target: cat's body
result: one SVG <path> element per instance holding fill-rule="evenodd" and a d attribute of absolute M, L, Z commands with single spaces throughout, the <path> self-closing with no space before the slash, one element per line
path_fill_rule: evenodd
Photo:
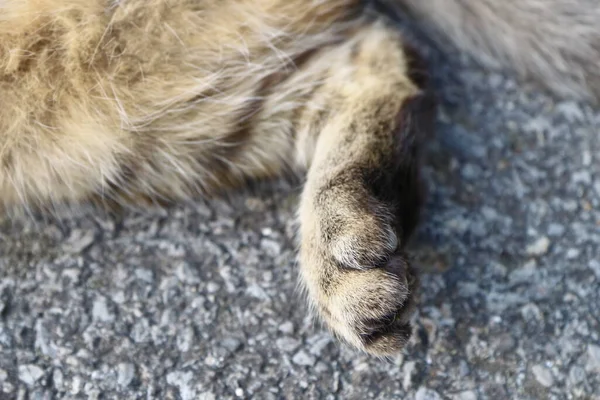
<path fill-rule="evenodd" d="M 308 170 L 299 213 L 301 277 L 312 305 L 335 333 L 355 346 L 381 356 L 399 351 L 410 335 L 409 319 L 416 282 L 402 249 L 415 225 L 421 198 L 418 167 L 420 141 L 424 139 L 432 118 L 424 70 L 395 27 L 366 12 L 364 0 L 24 0 L 0 2 L 0 208 L 45 208 L 91 200 L 137 203 L 142 200 L 176 200 L 215 193 L 252 179 L 276 176 L 287 169 Z M 560 23 L 552 27 L 556 37 L 538 39 L 538 33 L 516 22 L 513 37 L 524 38 L 521 48 L 509 37 L 493 43 L 493 34 L 505 28 L 510 10 L 529 19 L 539 0 L 497 7 L 492 0 L 481 0 L 473 5 L 459 1 L 395 0 L 416 14 L 449 32 L 458 44 L 476 50 L 497 46 L 496 53 L 523 72 L 534 73 L 559 92 L 591 97 L 599 88 L 594 62 L 599 59 L 598 30 L 586 19 L 584 40 L 567 47 L 567 39 L 579 37 L 570 31 L 560 34 Z M 566 1 L 553 0 L 545 12 L 558 14 L 556 21 L 571 21 L 573 13 L 560 14 Z M 600 7 L 578 0 L 574 9 L 600 15 Z M 491 20 L 490 32 L 477 30 L 482 15 Z M 478 34 L 465 36 L 457 27 L 463 19 L 464 28 Z M 528 45 L 540 51 L 520 58 Z"/>

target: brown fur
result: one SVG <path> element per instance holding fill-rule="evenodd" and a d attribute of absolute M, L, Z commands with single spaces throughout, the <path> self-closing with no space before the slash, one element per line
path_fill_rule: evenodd
<path fill-rule="evenodd" d="M 213 194 L 251 179 L 275 176 L 287 169 L 308 171 L 300 208 L 301 279 L 311 304 L 335 334 L 354 346 L 379 356 L 400 351 L 410 335 L 409 322 L 417 281 L 403 249 L 417 221 L 422 194 L 419 179 L 419 148 L 432 119 L 424 69 L 417 64 L 418 55 L 407 47 L 399 33 L 384 21 L 367 15 L 360 0 L 10 0 L 0 4 L 0 208 L 7 210 L 74 205 L 92 199 L 138 203 L 140 199 L 175 200 Z"/>

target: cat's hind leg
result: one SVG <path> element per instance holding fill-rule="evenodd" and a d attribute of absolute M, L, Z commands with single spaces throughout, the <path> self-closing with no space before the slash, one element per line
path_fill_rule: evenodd
<path fill-rule="evenodd" d="M 419 175 L 419 145 L 430 128 L 433 106 L 424 89 L 424 72 L 416 65 L 414 55 L 405 46 L 399 33 L 381 22 L 364 28 L 346 42 L 320 57 L 318 62 L 330 65 L 322 84 L 312 96 L 313 107 L 307 106 L 298 134 L 300 151 L 309 166 L 299 212 L 301 245 L 300 256 L 301 278 L 313 307 L 335 334 L 359 349 L 381 356 L 394 354 L 404 346 L 411 334 L 409 319 L 413 307 L 417 280 L 403 249 L 416 224 L 422 199 L 422 191 Z"/>

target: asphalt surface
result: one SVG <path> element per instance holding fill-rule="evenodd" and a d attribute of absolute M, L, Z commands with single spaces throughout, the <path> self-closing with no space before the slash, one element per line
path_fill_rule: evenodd
<path fill-rule="evenodd" d="M 479 69 L 469 60 L 430 54 L 441 104 L 436 138 L 431 142 L 426 174 L 431 190 L 424 221 L 412 245 L 416 261 L 424 273 L 415 334 L 403 355 L 391 360 L 376 360 L 339 344 L 310 317 L 297 290 L 293 217 L 298 191 L 293 185 L 275 184 L 274 189 L 207 204 L 200 202 L 168 209 L 130 212 L 120 219 L 92 210 L 77 218 L 0 221 L 0 399 L 398 399 L 436 400 L 515 399 L 600 399 L 600 139 L 600 112 L 585 104 L 554 100 L 531 85 Z"/>

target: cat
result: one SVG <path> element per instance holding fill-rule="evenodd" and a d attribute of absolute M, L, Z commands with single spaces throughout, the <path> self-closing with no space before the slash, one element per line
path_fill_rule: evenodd
<path fill-rule="evenodd" d="M 0 209 L 8 215 L 20 210 L 52 211 L 55 207 L 92 202 L 117 205 L 175 201 L 219 194 L 252 180 L 276 177 L 290 171 L 304 171 L 305 181 L 298 211 L 300 278 L 311 306 L 335 335 L 355 348 L 376 356 L 396 355 L 408 341 L 418 285 L 417 275 L 404 248 L 417 224 L 425 192 L 420 176 L 421 148 L 433 129 L 435 107 L 426 66 L 415 48 L 386 16 L 376 12 L 369 1 L 349 0 L 0 0 Z M 511 68 L 522 76 L 536 79 L 556 94 L 595 101 L 600 90 L 600 26 L 600 5 L 591 0 L 380 0 L 428 28 L 433 37 L 441 37 L 488 65 Z"/>

